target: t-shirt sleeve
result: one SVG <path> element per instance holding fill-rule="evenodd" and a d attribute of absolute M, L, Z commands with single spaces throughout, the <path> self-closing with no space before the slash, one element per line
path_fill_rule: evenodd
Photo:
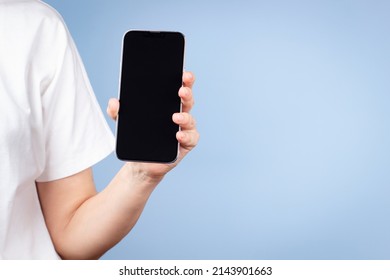
<path fill-rule="evenodd" d="M 95 164 L 111 153 L 114 148 L 114 137 L 105 120 L 88 79 L 80 57 L 73 41 L 62 19 L 58 16 L 53 27 L 53 20 L 50 21 L 50 26 L 43 29 L 42 34 L 36 36 L 42 36 L 48 50 L 43 59 L 47 62 L 41 64 L 50 69 L 42 80 L 41 85 L 42 118 L 44 134 L 45 166 L 43 171 L 37 180 L 41 182 L 59 179 L 75 174 Z"/>

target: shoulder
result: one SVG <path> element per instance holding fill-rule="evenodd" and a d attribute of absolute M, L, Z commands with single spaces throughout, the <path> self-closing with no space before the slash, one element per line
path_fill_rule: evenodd
<path fill-rule="evenodd" d="M 0 29 L 0 40 L 7 41 L 9 46 L 15 46 L 20 45 L 20 51 L 24 52 L 28 55 L 41 51 L 55 51 L 66 48 L 70 40 L 69 32 L 63 19 L 59 13 L 53 8 L 44 2 L 37 0 L 0 0 L 0 18 L 6 22 L 8 27 L 4 29 Z"/>
<path fill-rule="evenodd" d="M 60 14 L 53 8 L 46 3 L 42 1 L 36 0 L 0 0 L 0 10 L 4 16 L 14 22 L 17 21 L 21 24 L 29 25 L 29 27 L 39 25 L 46 22 L 52 24 L 63 24 L 63 20 Z"/>

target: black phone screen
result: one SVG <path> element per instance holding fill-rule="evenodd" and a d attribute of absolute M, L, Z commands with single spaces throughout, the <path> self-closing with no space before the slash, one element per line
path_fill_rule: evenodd
<path fill-rule="evenodd" d="M 121 76 L 119 96 L 120 106 L 118 117 L 116 141 L 116 149 L 117 157 L 122 160 L 133 161 L 160 162 L 166 163 L 175 161 L 178 154 L 178 142 L 175 136 L 180 127 L 172 121 L 172 115 L 181 110 L 181 101 L 178 95 L 178 91 L 182 85 L 182 80 L 184 53 L 184 37 L 181 33 L 173 32 L 130 31 L 125 34 L 123 42 Z"/>

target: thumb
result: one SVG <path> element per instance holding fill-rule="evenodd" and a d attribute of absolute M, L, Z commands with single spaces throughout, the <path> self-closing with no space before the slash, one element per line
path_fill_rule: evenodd
<path fill-rule="evenodd" d="M 118 115 L 119 109 L 119 100 L 115 98 L 111 98 L 108 103 L 107 112 L 108 115 L 114 120 L 116 120 Z"/>

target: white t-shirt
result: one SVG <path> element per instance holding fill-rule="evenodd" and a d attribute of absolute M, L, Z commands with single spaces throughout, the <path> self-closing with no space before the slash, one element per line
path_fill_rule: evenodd
<path fill-rule="evenodd" d="M 74 44 L 65 25 L 57 12 L 43 2 L 36 0 L 0 0 L 0 259 L 58 259 L 46 227 L 37 194 L 35 182 L 51 181 L 69 176 L 90 167 L 111 153 L 114 147 L 114 139 L 97 102 Z"/>

